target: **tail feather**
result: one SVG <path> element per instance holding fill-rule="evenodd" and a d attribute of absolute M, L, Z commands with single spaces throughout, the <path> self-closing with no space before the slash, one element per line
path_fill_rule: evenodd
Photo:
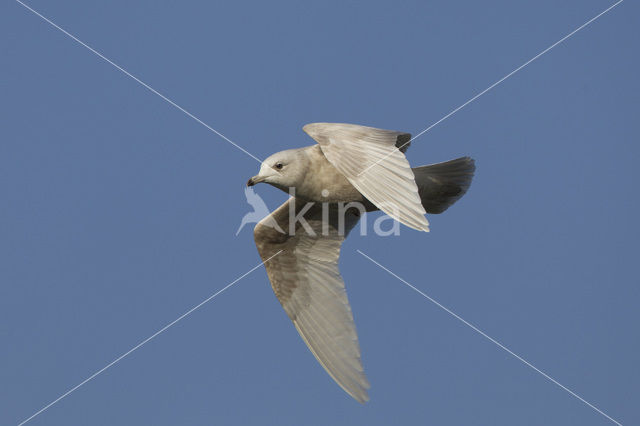
<path fill-rule="evenodd" d="M 416 184 L 417 184 L 422 203 L 427 213 L 435 214 L 442 213 L 452 205 L 466 193 L 471 184 L 475 169 L 475 163 L 473 159 L 469 157 L 463 157 L 440 163 L 413 168 Z"/>

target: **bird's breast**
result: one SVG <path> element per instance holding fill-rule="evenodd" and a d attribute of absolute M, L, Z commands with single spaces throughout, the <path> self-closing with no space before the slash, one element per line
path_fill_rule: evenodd
<path fill-rule="evenodd" d="M 309 149 L 310 161 L 304 178 L 302 184 L 296 187 L 296 195 L 312 201 L 321 202 L 344 202 L 363 201 L 363 197 L 360 193 L 326 158 L 317 144 Z"/>

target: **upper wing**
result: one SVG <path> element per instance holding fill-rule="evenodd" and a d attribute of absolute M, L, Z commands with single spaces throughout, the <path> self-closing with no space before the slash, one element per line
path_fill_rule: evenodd
<path fill-rule="evenodd" d="M 348 393 L 361 403 L 367 401 L 369 384 L 363 370 L 355 325 L 341 276 L 338 269 L 338 261 L 341 244 L 351 228 L 357 223 L 358 217 L 350 212 L 344 215 L 343 232 L 340 232 L 340 222 L 337 209 L 330 209 L 327 222 L 323 225 L 321 204 L 308 205 L 291 197 L 269 216 L 274 219 L 282 229 L 289 230 L 290 210 L 295 212 L 295 216 L 302 213 L 308 227 L 296 222 L 294 235 L 281 233 L 260 221 L 254 231 L 254 238 L 261 257 L 264 261 L 280 251 L 282 252 L 264 264 L 274 292 L 301 336 L 315 357 L 336 382 Z"/>
<path fill-rule="evenodd" d="M 407 148 L 411 136 L 405 133 L 350 124 L 328 123 L 313 123 L 305 125 L 302 129 L 318 142 L 327 160 L 342 173 L 357 190 L 377 207 L 395 219 L 414 229 L 429 231 L 428 224 L 411 168 L 402 151 Z"/>

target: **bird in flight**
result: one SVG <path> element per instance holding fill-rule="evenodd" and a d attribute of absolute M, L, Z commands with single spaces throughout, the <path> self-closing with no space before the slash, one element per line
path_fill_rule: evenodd
<path fill-rule="evenodd" d="M 316 141 L 317 145 L 283 151 L 273 154 L 262 163 L 258 174 L 248 180 L 247 187 L 263 182 L 294 195 L 256 225 L 254 232 L 255 243 L 265 266 L 274 293 L 309 349 L 332 378 L 353 398 L 362 403 L 368 400 L 369 383 L 364 372 L 354 320 L 338 265 L 341 244 L 365 212 L 380 210 L 405 225 L 420 231 L 430 230 L 425 213 L 442 213 L 467 192 L 475 170 L 474 159 L 464 157 L 441 163 L 412 168 L 404 155 L 411 141 L 411 134 L 351 124 L 329 123 L 312 123 L 303 127 L 304 131 Z"/>

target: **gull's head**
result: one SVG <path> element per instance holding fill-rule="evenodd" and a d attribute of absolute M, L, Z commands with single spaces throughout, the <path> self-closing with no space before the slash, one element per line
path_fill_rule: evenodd
<path fill-rule="evenodd" d="M 285 190 L 290 187 L 295 187 L 304 168 L 300 166 L 301 154 L 298 149 L 292 149 L 275 153 L 262 162 L 259 173 L 248 180 L 247 186 L 252 186 L 258 183 L 263 182 L 268 183 L 278 188 Z"/>

